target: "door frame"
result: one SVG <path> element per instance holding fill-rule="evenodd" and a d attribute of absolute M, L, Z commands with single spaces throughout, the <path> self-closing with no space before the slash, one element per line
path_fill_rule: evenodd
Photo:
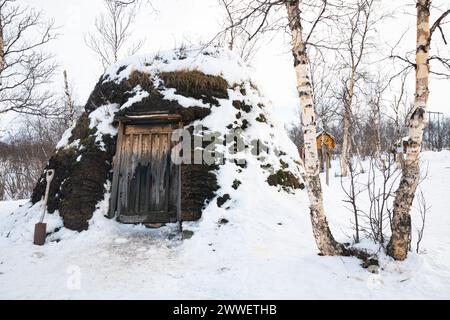
<path fill-rule="evenodd" d="M 180 115 L 176 114 L 156 113 L 157 114 L 135 115 L 124 115 L 116 118 L 115 121 L 118 125 L 118 129 L 116 147 L 116 152 L 113 158 L 112 164 L 113 170 L 113 178 L 111 188 L 111 194 L 108 215 L 109 219 L 115 218 L 120 222 L 120 217 L 117 212 L 118 195 L 120 176 L 122 141 L 126 125 L 144 124 L 148 125 L 157 124 L 175 124 L 174 129 L 183 128 L 183 123 Z M 181 166 L 178 166 L 177 180 L 176 215 L 176 221 L 166 221 L 169 222 L 176 222 L 181 220 Z M 146 215 L 141 217 L 130 216 L 126 221 L 121 221 L 124 223 L 152 223 L 155 221 L 146 221 Z M 174 143 L 171 141 L 171 149 Z"/>

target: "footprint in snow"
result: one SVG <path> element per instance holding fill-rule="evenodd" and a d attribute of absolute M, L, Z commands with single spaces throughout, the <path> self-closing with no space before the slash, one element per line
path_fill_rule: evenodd
<path fill-rule="evenodd" d="M 33 258 L 41 258 L 45 256 L 44 253 L 40 252 L 34 252 L 32 255 Z"/>
<path fill-rule="evenodd" d="M 114 239 L 114 242 L 117 244 L 124 244 L 128 242 L 129 240 L 125 238 L 118 238 Z"/>

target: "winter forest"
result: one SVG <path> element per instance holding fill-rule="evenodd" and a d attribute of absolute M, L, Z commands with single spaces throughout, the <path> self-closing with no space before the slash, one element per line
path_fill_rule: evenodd
<path fill-rule="evenodd" d="M 0 0 L 0 299 L 430 299 L 450 299 L 450 122 L 450 2 L 446 0 L 89 0 L 74 1 Z"/>

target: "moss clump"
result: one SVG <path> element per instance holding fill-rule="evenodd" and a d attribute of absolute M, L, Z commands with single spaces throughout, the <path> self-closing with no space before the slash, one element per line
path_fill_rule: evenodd
<path fill-rule="evenodd" d="M 247 161 L 244 159 L 234 159 L 234 161 L 235 165 L 243 169 L 247 168 Z"/>
<path fill-rule="evenodd" d="M 267 119 L 264 114 L 259 114 L 259 115 L 256 119 L 256 121 L 263 123 L 267 123 Z"/>
<path fill-rule="evenodd" d="M 233 181 L 232 188 L 236 190 L 237 190 L 242 183 L 240 180 L 236 179 Z"/>
<path fill-rule="evenodd" d="M 280 161 L 279 161 L 281 165 L 281 166 L 283 169 L 287 169 L 289 166 L 289 164 L 280 159 Z"/>
<path fill-rule="evenodd" d="M 178 95 L 179 94 L 188 97 L 192 97 L 198 99 L 202 99 L 203 102 L 218 105 L 218 101 L 214 98 L 221 98 L 225 99 L 228 98 L 228 83 L 223 77 L 208 75 L 196 70 L 180 70 L 182 71 L 166 72 L 159 73 L 159 77 L 164 81 L 164 85 L 169 88 L 175 88 Z"/>
<path fill-rule="evenodd" d="M 235 83 L 234 83 L 232 88 L 235 90 L 239 90 L 240 93 L 244 96 L 246 95 L 246 91 L 244 83 L 239 84 Z"/>
<path fill-rule="evenodd" d="M 272 167 L 272 165 L 270 164 L 263 164 L 259 166 L 263 169 L 268 169 Z"/>
<path fill-rule="evenodd" d="M 128 79 L 127 79 L 123 81 L 123 85 L 130 88 L 134 88 L 139 85 L 141 88 L 151 94 L 157 94 L 157 92 L 154 86 L 153 80 L 151 78 L 149 74 L 140 72 L 138 71 L 133 71 Z"/>
<path fill-rule="evenodd" d="M 243 102 L 238 100 L 234 100 L 232 103 L 233 107 L 234 107 L 239 110 L 241 110 L 247 113 L 249 113 L 251 111 L 252 107 L 251 105 L 248 105 Z"/>
<path fill-rule="evenodd" d="M 242 122 L 241 128 L 242 130 L 246 130 L 250 125 L 249 121 L 245 119 L 243 119 Z"/>
<path fill-rule="evenodd" d="M 204 206 L 215 197 L 216 191 L 220 188 L 217 181 L 217 175 L 212 171 L 216 168 L 213 166 L 189 164 L 181 165 L 181 201 L 182 215 L 181 217 L 183 221 L 187 221 L 198 220 L 201 216 Z"/>
<path fill-rule="evenodd" d="M 222 207 L 227 201 L 231 200 L 231 198 L 229 194 L 224 194 L 224 195 L 217 198 L 217 203 L 218 207 Z"/>
<path fill-rule="evenodd" d="M 90 131 L 94 131 L 89 128 L 90 121 L 87 113 L 83 113 L 77 121 L 77 123 L 73 130 L 72 129 L 72 134 L 68 141 L 71 143 L 79 139 L 80 141 L 86 139 L 92 132 Z"/>
<path fill-rule="evenodd" d="M 122 105 L 130 99 L 135 93 L 133 89 L 139 85 L 143 90 L 147 91 L 151 96 L 146 99 L 161 99 L 159 93 L 154 86 L 151 78 L 148 74 L 137 71 L 133 71 L 128 79 L 125 79 L 118 83 L 110 79 L 109 75 L 102 76 L 89 97 L 85 107 L 85 110 L 88 114 L 104 104 L 115 103 Z"/>
<path fill-rule="evenodd" d="M 78 156 L 86 152 L 94 152 L 99 148 L 99 144 L 96 140 L 96 136 L 97 128 L 89 128 L 90 122 L 89 116 L 86 114 L 88 113 L 83 113 L 78 120 L 76 126 L 72 131 L 72 135 L 67 142 L 72 143 L 77 140 L 79 140 L 79 145 Z M 107 136 L 103 136 L 104 139 L 107 139 Z M 112 138 L 109 136 L 108 134 L 108 138 Z"/>
<path fill-rule="evenodd" d="M 297 178 L 289 171 L 285 171 L 281 169 L 276 172 L 276 173 L 269 176 L 267 180 L 268 184 L 271 186 L 277 186 L 279 185 L 283 187 L 283 189 L 287 190 L 292 189 L 303 189 L 304 185 L 299 182 L 298 178 Z"/>

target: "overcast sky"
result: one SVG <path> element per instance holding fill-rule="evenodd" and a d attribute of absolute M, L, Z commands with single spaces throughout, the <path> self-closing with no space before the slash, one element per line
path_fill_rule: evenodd
<path fill-rule="evenodd" d="M 103 10 L 103 0 L 19 0 L 24 3 L 42 10 L 48 19 L 54 19 L 60 34 L 59 38 L 50 45 L 49 50 L 54 53 L 61 68 L 66 68 L 75 93 L 75 99 L 83 105 L 103 70 L 96 57 L 84 44 L 84 34 L 92 30 L 96 16 Z M 219 29 L 223 13 L 215 0 L 151 0 L 156 11 L 145 5 L 140 9 L 134 29 L 135 38 L 146 38 L 146 43 L 140 52 L 143 53 L 171 49 L 183 43 L 205 41 L 211 39 Z M 286 35 L 280 34 L 264 46 L 254 61 L 255 75 L 263 89 L 279 111 L 277 115 L 288 124 L 297 117 L 298 102 L 295 92 L 295 79 Z M 394 1 L 382 0 L 385 5 L 401 7 L 406 13 L 388 21 L 384 27 L 380 29 L 380 36 L 388 41 L 396 40 L 410 26 L 412 31 L 404 38 L 404 45 L 414 48 L 415 36 L 414 31 L 415 19 L 414 15 L 415 11 L 412 0 L 402 0 Z M 441 81 L 431 80 L 430 110 L 444 112 L 450 116 L 450 80 Z M 434 0 L 435 5 L 448 5 L 449 0 Z M 408 84 L 410 95 L 413 91 L 414 81 L 412 77 Z M 392 67 L 388 62 L 375 66 L 380 69 Z M 450 49 L 439 45 L 450 57 Z M 55 85 L 62 87 L 62 75 Z"/>

